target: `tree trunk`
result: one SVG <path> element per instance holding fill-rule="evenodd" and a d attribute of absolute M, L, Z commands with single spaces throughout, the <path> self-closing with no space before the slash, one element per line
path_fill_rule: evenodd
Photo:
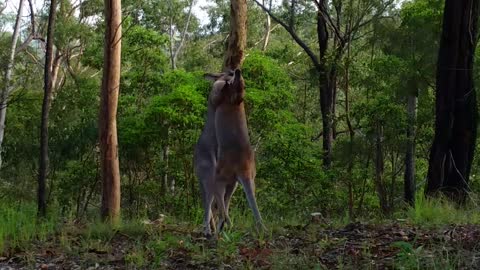
<path fill-rule="evenodd" d="M 338 39 L 338 36 L 334 41 L 335 47 L 335 51 L 333 61 L 330 66 L 330 69 L 328 73 L 329 78 L 328 79 L 329 84 L 328 87 L 328 92 L 331 96 L 329 100 L 331 109 L 331 115 L 330 119 L 332 131 L 332 140 L 335 140 L 337 135 L 336 128 L 336 110 L 337 90 L 337 86 L 338 68 L 343 57 L 346 45 L 351 46 L 349 41 L 347 45 L 344 41 Z"/>
<path fill-rule="evenodd" d="M 50 7 L 47 31 L 47 38 L 45 62 L 44 73 L 44 94 L 42 106 L 41 126 L 40 135 L 40 155 L 39 164 L 38 187 L 38 216 L 42 218 L 46 216 L 46 179 L 48 175 L 49 164 L 48 149 L 48 125 L 50 105 L 51 100 L 52 82 L 53 52 L 53 42 L 55 25 L 56 9 L 56 0 L 51 0 Z"/>
<path fill-rule="evenodd" d="M 344 78 L 345 83 L 344 87 L 345 103 L 345 109 L 346 121 L 348 129 L 349 137 L 349 153 L 350 157 L 349 162 L 347 169 L 347 174 L 350 179 L 348 183 L 349 211 L 349 219 L 352 221 L 354 218 L 354 184 L 352 171 L 353 171 L 355 159 L 354 148 L 354 137 L 355 133 L 351 122 L 350 115 L 350 105 L 349 92 L 350 86 L 349 81 L 350 83 L 349 77 L 350 78 L 349 74 L 350 60 L 350 43 L 348 43 L 347 48 L 347 56 L 345 60 L 345 73 Z"/>
<path fill-rule="evenodd" d="M 187 17 L 187 21 L 184 28 L 180 42 L 173 55 L 172 64 L 172 68 L 175 69 L 176 69 L 177 65 L 177 60 L 178 56 L 180 53 L 184 43 L 187 35 L 188 29 L 191 19 L 193 7 L 195 1 L 194 0 L 190 0 L 189 7 L 189 9 Z"/>
<path fill-rule="evenodd" d="M 103 184 L 101 214 L 103 221 L 107 220 L 114 224 L 119 221 L 120 213 L 120 176 L 118 152 L 117 130 L 116 119 L 120 81 L 121 59 L 121 39 L 122 35 L 121 16 L 121 0 L 105 0 L 105 14 L 106 28 L 104 44 L 104 62 L 99 121 L 101 175 Z"/>
<path fill-rule="evenodd" d="M 162 155 L 163 163 L 163 169 L 162 182 L 165 189 L 164 188 L 165 195 L 167 194 L 168 186 L 169 186 L 168 181 L 169 160 L 169 148 L 168 141 L 167 139 L 167 143 L 163 148 L 163 157 Z"/>
<path fill-rule="evenodd" d="M 17 44 L 20 30 L 21 19 L 23 8 L 23 0 L 19 0 L 19 6 L 13 33 L 12 37 L 12 41 L 10 49 L 10 53 L 6 67 L 4 82 L 5 83 L 4 88 L 1 94 L 0 101 L 0 169 L 3 161 L 2 157 L 3 153 L 3 141 L 4 137 L 7 106 L 9 95 L 12 91 L 13 87 L 11 84 L 11 79 L 13 75 L 14 61 L 16 49 Z"/>
<path fill-rule="evenodd" d="M 51 98 L 53 101 L 61 84 L 61 80 L 59 80 L 59 72 L 63 57 L 59 50 L 58 51 L 58 47 L 53 58 L 52 66 L 51 79 L 51 85 L 52 89 L 51 94 Z"/>
<path fill-rule="evenodd" d="M 416 181 L 415 180 L 415 151 L 416 117 L 416 107 L 417 99 L 416 94 L 411 94 L 408 96 L 407 109 L 408 117 L 407 140 L 407 145 L 405 157 L 405 164 L 404 187 L 404 200 L 412 206 L 414 206 L 415 202 Z"/>
<path fill-rule="evenodd" d="M 230 31 L 224 61 L 224 69 L 229 69 L 233 70 L 237 68 L 241 67 L 243 62 L 244 52 L 246 46 L 247 30 L 247 4 L 246 0 L 231 0 L 230 5 Z"/>
<path fill-rule="evenodd" d="M 170 20 L 169 30 L 170 46 L 170 57 L 171 67 L 174 71 L 176 68 L 176 63 L 174 55 L 175 54 L 174 49 L 175 51 L 174 46 L 175 43 L 174 38 L 174 32 L 173 21 L 173 17 L 171 17 Z"/>
<path fill-rule="evenodd" d="M 317 32 L 320 54 L 320 62 L 317 70 L 319 74 L 320 107 L 322 116 L 323 137 L 323 164 L 325 168 L 330 168 L 331 162 L 331 156 L 333 137 L 332 121 L 333 105 L 333 98 L 332 87 L 330 87 L 329 74 L 326 65 L 326 52 L 328 48 L 328 38 L 329 38 L 326 21 L 324 16 L 322 16 L 321 11 L 318 11 L 317 16 Z M 321 5 L 325 5 L 324 1 L 321 1 Z"/>
<path fill-rule="evenodd" d="M 474 56 L 477 40 L 477 24 L 479 12 L 479 2 L 475 0 L 446 0 L 444 9 L 443 26 L 437 63 L 435 136 L 430 154 L 427 180 L 426 195 L 432 195 L 440 191 L 459 203 L 465 202 L 467 192 L 469 188 L 468 184 L 474 152 L 477 133 L 477 120 L 478 116 L 475 92 L 472 73 Z"/>
<path fill-rule="evenodd" d="M 380 123 L 376 123 L 376 134 L 375 149 L 376 147 L 375 156 L 375 185 L 377 192 L 381 209 L 384 215 L 388 215 L 390 209 L 388 205 L 387 193 L 383 177 L 384 171 L 384 159 L 382 143 L 383 137 L 383 127 Z"/>

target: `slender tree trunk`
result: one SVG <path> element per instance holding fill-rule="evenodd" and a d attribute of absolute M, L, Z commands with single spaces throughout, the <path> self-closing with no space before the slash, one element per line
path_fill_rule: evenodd
<path fill-rule="evenodd" d="M 265 32 L 264 37 L 262 48 L 262 51 L 266 51 L 269 41 L 270 37 L 271 25 L 271 19 L 267 12 L 266 14 L 265 28 Z M 262 1 L 263 5 L 265 5 L 265 0 Z M 271 0 L 270 1 L 270 7 L 271 5 Z"/>
<path fill-rule="evenodd" d="M 350 43 L 348 43 L 347 48 L 347 56 L 345 60 L 345 86 L 344 90 L 345 100 L 345 109 L 346 121 L 348 129 L 349 137 L 350 141 L 349 142 L 349 153 L 350 157 L 348 166 L 347 170 L 348 176 L 350 180 L 348 184 L 349 202 L 349 216 L 350 220 L 354 220 L 354 185 L 352 173 L 354 166 L 355 159 L 354 150 L 353 145 L 354 147 L 354 138 L 355 132 L 354 132 L 350 117 L 350 110 L 349 87 L 349 81 L 350 75 L 349 77 L 350 57 Z M 351 19 L 348 23 L 351 24 Z"/>
<path fill-rule="evenodd" d="M 243 62 L 244 52 L 246 46 L 247 30 L 247 4 L 246 0 L 231 0 L 230 5 L 230 31 L 224 61 L 224 69 L 229 69 L 233 70 L 237 68 L 241 67 Z"/>
<path fill-rule="evenodd" d="M 416 114 L 416 108 L 417 98 L 415 94 L 410 94 L 408 97 L 407 107 L 408 119 L 407 140 L 407 144 L 405 158 L 405 164 L 404 187 L 404 200 L 412 206 L 414 206 L 415 202 L 416 183 L 415 178 L 415 154 Z"/>
<path fill-rule="evenodd" d="M 177 58 L 180 53 L 186 38 L 187 33 L 189 25 L 191 19 L 192 11 L 194 3 L 194 0 L 190 0 L 189 8 L 186 25 L 183 30 L 182 37 L 180 42 L 177 48 L 175 48 L 174 34 L 173 27 L 173 17 L 171 18 L 170 23 L 170 44 L 171 66 L 172 70 L 176 70 L 177 66 Z M 168 144 L 169 131 L 167 127 L 167 137 L 166 144 L 163 149 L 163 154 L 164 170 L 162 178 L 165 194 L 168 186 L 168 181 L 169 159 L 169 150 L 170 146 Z M 173 186 L 171 186 L 171 190 L 173 194 L 175 182 L 173 180 Z"/>
<path fill-rule="evenodd" d="M 434 141 L 430 152 L 429 167 L 427 179 L 426 195 L 432 195 L 440 191 L 459 203 L 465 202 L 467 192 L 469 188 L 468 184 L 477 134 L 477 124 L 478 114 L 472 72 L 473 68 L 474 54 L 477 42 L 479 7 L 479 0 L 446 0 L 444 9 L 443 26 L 438 57 L 436 87 L 436 112 Z"/>
<path fill-rule="evenodd" d="M 367 189 L 367 183 L 368 175 L 370 164 L 370 153 L 368 153 L 365 165 L 362 173 L 364 181 L 363 182 L 361 190 L 359 197 L 360 197 L 358 204 L 357 211 L 358 214 L 361 214 L 363 206 L 364 199 Z"/>
<path fill-rule="evenodd" d="M 195 1 L 194 0 L 190 0 L 189 7 L 189 9 L 187 17 L 187 21 L 183 30 L 182 36 L 180 42 L 173 55 L 173 59 L 172 61 L 173 65 L 173 69 L 176 69 L 177 65 L 177 59 L 182 49 L 187 35 L 188 29 L 191 19 L 193 7 Z"/>
<path fill-rule="evenodd" d="M 47 31 L 47 38 L 45 62 L 44 73 L 44 94 L 42 107 L 40 143 L 40 157 L 39 164 L 38 187 L 38 217 L 46 217 L 46 181 L 48 174 L 49 167 L 48 146 L 48 125 L 50 105 L 51 100 L 52 82 L 53 54 L 53 43 L 56 14 L 56 0 L 51 0 L 50 5 L 49 17 Z"/>
<path fill-rule="evenodd" d="M 120 175 L 118 151 L 117 128 L 116 120 L 120 82 L 121 60 L 121 39 L 122 35 L 121 16 L 121 0 L 105 0 L 105 14 L 106 28 L 104 44 L 104 62 L 100 109 L 99 119 L 101 176 L 103 185 L 102 198 L 101 215 L 103 219 L 115 223 L 119 222 L 120 212 Z"/>
<path fill-rule="evenodd" d="M 320 62 L 317 70 L 319 74 L 320 107 L 322 116 L 323 137 L 323 166 L 326 168 L 330 168 L 331 162 L 331 155 L 333 139 L 332 117 L 333 109 L 333 97 L 332 88 L 330 84 L 328 71 L 326 65 L 326 52 L 328 48 L 328 41 L 329 37 L 325 17 L 318 10 L 317 17 L 317 32 L 320 54 Z M 325 5 L 324 1 L 322 0 L 320 5 Z"/>
<path fill-rule="evenodd" d="M 174 39 L 174 32 L 173 21 L 173 17 L 171 17 L 170 20 L 169 30 L 170 44 L 170 55 L 171 67 L 174 71 L 176 69 L 176 65 L 174 47 L 175 42 Z"/>
<path fill-rule="evenodd" d="M 169 160 L 169 147 L 168 142 L 163 148 L 163 157 L 162 157 L 164 165 L 163 167 L 164 167 L 162 178 L 162 181 L 165 188 L 165 194 L 167 194 L 168 186 L 169 186 L 168 181 Z"/>
<path fill-rule="evenodd" d="M 52 91 L 51 96 L 52 94 L 52 101 L 56 95 L 56 91 L 60 88 L 61 82 L 61 80 L 59 80 L 59 73 L 61 64 L 63 57 L 60 52 L 57 47 L 57 49 L 53 58 L 52 66 L 51 79 L 51 83 Z"/>
<path fill-rule="evenodd" d="M 381 209 L 383 214 L 387 215 L 389 212 L 389 208 L 388 204 L 387 193 L 383 177 L 384 175 L 384 159 L 382 142 L 383 138 L 383 127 L 380 123 L 376 123 L 376 133 L 375 150 L 376 148 L 375 155 L 375 185 L 377 192 Z"/>
<path fill-rule="evenodd" d="M 3 161 L 2 157 L 3 153 L 3 144 L 5 129 L 5 125 L 7 109 L 7 104 L 9 96 L 13 89 L 13 87 L 11 83 L 11 79 L 13 75 L 14 63 L 15 54 L 20 30 L 21 19 L 23 8 L 23 0 L 19 0 L 19 6 L 13 33 L 9 56 L 8 61 L 6 66 L 4 82 L 4 89 L 2 89 L 0 100 L 0 168 L 1 168 Z"/>
<path fill-rule="evenodd" d="M 332 102 L 331 107 L 331 120 L 330 118 L 331 123 L 332 133 L 332 141 L 336 140 L 337 134 L 336 111 L 337 90 L 337 75 L 335 74 L 336 75 L 330 77 L 329 79 L 330 85 L 330 89 L 329 90 L 332 95 L 331 102 Z"/>
<path fill-rule="evenodd" d="M 328 73 L 328 81 L 329 83 L 328 88 L 328 92 L 331 96 L 329 100 L 331 108 L 331 115 L 330 119 L 332 131 L 332 137 L 334 141 L 337 135 L 336 128 L 336 108 L 337 92 L 337 88 L 338 66 L 339 66 L 345 51 L 345 46 L 348 45 L 343 41 L 337 39 L 339 38 L 335 38 L 335 54 L 332 64 L 330 65 L 330 69 Z"/>

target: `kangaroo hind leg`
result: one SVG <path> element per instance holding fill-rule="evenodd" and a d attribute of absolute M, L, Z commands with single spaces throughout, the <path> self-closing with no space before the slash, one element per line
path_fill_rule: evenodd
<path fill-rule="evenodd" d="M 225 197 L 224 195 L 225 207 L 225 214 L 226 218 L 225 222 L 226 222 L 228 226 L 231 226 L 231 221 L 229 215 L 229 209 L 232 196 L 235 191 L 237 186 L 237 182 L 236 181 L 232 184 L 230 184 L 226 186 Z"/>
<path fill-rule="evenodd" d="M 263 221 L 256 202 L 255 193 L 255 186 L 254 181 L 255 180 L 244 177 L 237 177 L 237 179 L 241 184 L 243 187 L 247 200 L 248 203 L 253 213 L 257 228 L 260 229 L 265 230 L 265 226 L 263 225 Z"/>

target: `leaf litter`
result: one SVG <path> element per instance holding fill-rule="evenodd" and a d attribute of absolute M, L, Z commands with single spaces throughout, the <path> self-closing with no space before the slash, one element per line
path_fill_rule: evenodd
<path fill-rule="evenodd" d="M 325 228 L 319 225 L 297 226 L 287 226 L 274 230 L 271 236 L 261 240 L 246 232 L 238 240 L 229 242 L 222 238 L 215 240 L 207 240 L 197 231 L 175 225 L 166 225 L 156 229 L 161 231 L 157 236 L 147 232 L 142 236 L 132 237 L 120 232 L 114 233 L 111 239 L 92 241 L 86 245 L 80 234 L 70 234 L 69 245 L 62 244 L 58 237 L 51 237 L 44 241 L 36 241 L 21 249 L 8 250 L 0 255 L 0 269 L 247 269 L 445 269 L 480 269 L 480 225 L 447 225 L 434 228 L 425 228 L 401 222 L 394 222 L 387 224 L 370 224 L 355 222 L 340 228 Z M 172 240 L 159 248 L 149 248 L 153 237 L 162 242 L 167 234 Z M 137 261 L 131 258 L 136 255 Z"/>

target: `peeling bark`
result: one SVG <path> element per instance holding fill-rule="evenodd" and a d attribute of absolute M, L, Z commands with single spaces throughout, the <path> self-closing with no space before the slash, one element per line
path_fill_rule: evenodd
<path fill-rule="evenodd" d="M 243 62 L 244 52 L 246 46 L 247 26 L 247 5 L 246 0 L 231 0 L 230 5 L 230 30 L 223 67 L 224 70 L 233 70 L 237 68 L 241 67 Z"/>

